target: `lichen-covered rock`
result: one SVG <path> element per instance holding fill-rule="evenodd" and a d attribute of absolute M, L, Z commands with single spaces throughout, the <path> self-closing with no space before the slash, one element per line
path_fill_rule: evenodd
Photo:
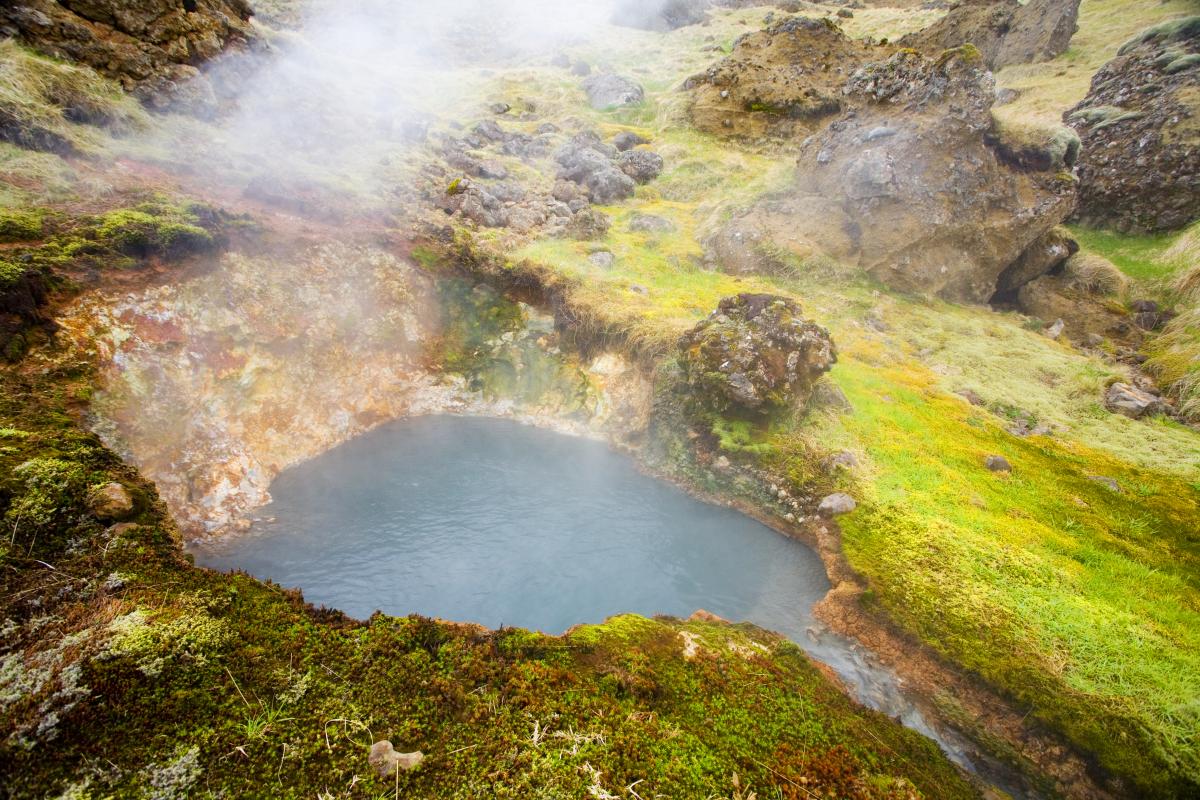
<path fill-rule="evenodd" d="M 19 0 L 0 4 L 0 34 L 17 37 L 47 54 L 86 64 L 121 83 L 152 109 L 181 109 L 195 113 L 210 113 L 216 109 L 216 95 L 197 67 L 230 49 L 243 46 L 254 38 L 248 21 L 253 11 L 245 0 Z"/>
<path fill-rule="evenodd" d="M 640 85 L 630 79 L 610 73 L 600 73 L 587 78 L 582 84 L 592 109 L 603 110 L 628 105 L 634 105 L 644 100 L 644 91 Z"/>
<path fill-rule="evenodd" d="M 640 184 L 644 184 L 658 177 L 664 169 L 664 162 L 661 156 L 649 150 L 643 149 L 632 149 L 621 153 L 616 160 L 618 167 L 627 175 Z"/>
<path fill-rule="evenodd" d="M 802 318 L 799 306 L 793 301 L 776 295 L 747 293 L 725 298 L 711 315 L 682 337 L 679 344 L 681 366 L 697 400 L 714 411 L 759 414 L 806 403 L 816 380 L 836 363 L 836 349 L 827 331 L 814 323 Z"/>
<path fill-rule="evenodd" d="M 1048 60 L 1065 52 L 1076 30 L 1080 0 L 1032 0 L 1022 3 L 1017 0 L 972 0 L 955 4 L 945 16 L 927 28 L 903 37 L 898 44 L 936 54 L 943 50 L 970 43 L 980 50 L 989 68 L 999 69 L 1005 66 Z"/>
<path fill-rule="evenodd" d="M 781 20 L 763 30 L 739 37 L 729 56 L 685 82 L 691 94 L 690 113 L 695 126 L 710 133 L 748 138 L 801 135 L 810 132 L 843 108 L 841 87 L 854 68 L 879 54 L 879 48 L 848 38 L 831 20 L 797 17 Z"/>
<path fill-rule="evenodd" d="M 1200 217 L 1200 16 L 1163 23 L 1140 34 L 1121 48 L 1118 54 L 1094 75 L 1088 96 L 1064 117 L 1079 134 L 1083 145 L 1077 169 L 1080 181 L 1078 218 L 1089 224 L 1111 226 L 1127 232 L 1154 232 L 1181 228 Z"/>

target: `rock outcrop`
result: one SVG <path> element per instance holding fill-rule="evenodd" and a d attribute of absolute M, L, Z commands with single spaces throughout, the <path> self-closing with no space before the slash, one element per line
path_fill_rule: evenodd
<path fill-rule="evenodd" d="M 790 16 L 760 31 L 742 36 L 735 43 L 730 55 L 684 83 L 691 96 L 690 113 L 695 126 L 710 133 L 746 138 L 799 136 L 813 131 L 843 109 L 842 86 L 857 66 L 880 54 L 880 48 L 847 38 L 832 21 Z"/>
<path fill-rule="evenodd" d="M 800 256 L 820 252 L 846 264 L 855 265 L 897 289 L 938 295 L 955 301 L 986 302 L 995 292 L 1000 274 L 1072 212 L 1075 184 L 1059 165 L 1043 172 L 1006 161 L 990 111 L 995 97 L 993 78 L 974 49 L 966 46 L 930 59 L 908 50 L 858 69 L 839 92 L 848 110 L 800 147 L 796 180 L 790 191 L 766 200 L 730 225 L 758 243 L 758 249 Z"/>
<path fill-rule="evenodd" d="M 681 338 L 679 345 L 682 369 L 697 401 L 717 413 L 761 414 L 806 403 L 818 378 L 836 363 L 836 349 L 827 331 L 814 323 L 803 319 L 797 303 L 779 296 L 764 294 L 741 294 L 721 300 L 716 311 Z"/>
<path fill-rule="evenodd" d="M 0 4 L 0 34 L 17 37 L 44 53 L 87 65 L 116 80 L 153 109 L 175 108 L 207 114 L 216 109 L 217 95 L 197 68 L 231 48 L 242 47 L 253 37 L 248 22 L 253 10 L 245 0 L 20 0 Z"/>
<path fill-rule="evenodd" d="M 903 37 L 898 44 L 933 54 L 968 43 L 974 45 L 982 54 L 987 65 L 994 70 L 1011 65 L 1048 60 L 1065 52 L 1076 30 L 1080 0 L 1030 0 L 1024 4 L 1016 0 L 966 0 L 953 6 L 942 19 L 925 29 Z"/>
<path fill-rule="evenodd" d="M 714 5 L 713 0 L 641 0 L 623 0 L 613 11 L 612 22 L 617 25 L 651 31 L 664 32 L 706 21 L 708 17 L 707 10 Z"/>
<path fill-rule="evenodd" d="M 1078 167 L 1080 182 L 1079 219 L 1090 224 L 1111 226 L 1127 232 L 1155 232 L 1179 228 L 1200 217 L 1200 16 L 1165 23 L 1146 31 L 1129 42 L 1093 78 L 1088 96 L 1065 116 L 1084 144 Z"/>

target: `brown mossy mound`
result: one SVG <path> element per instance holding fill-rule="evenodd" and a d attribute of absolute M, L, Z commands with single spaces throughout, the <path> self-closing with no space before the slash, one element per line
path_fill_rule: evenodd
<path fill-rule="evenodd" d="M 691 118 L 696 127 L 710 133 L 751 139 L 766 136 L 793 137 L 812 131 L 843 109 L 840 88 L 854 68 L 879 54 L 879 48 L 848 38 L 831 20 L 792 16 L 775 23 L 761 31 L 741 36 L 729 56 L 687 81 L 684 88 L 691 92 Z"/>
<path fill-rule="evenodd" d="M 827 331 L 814 323 L 802 318 L 799 306 L 787 297 L 763 294 L 741 294 L 722 300 L 714 312 L 681 338 L 679 345 L 681 366 L 697 401 L 716 413 L 761 414 L 807 403 L 815 381 L 836 363 L 836 349 Z"/>

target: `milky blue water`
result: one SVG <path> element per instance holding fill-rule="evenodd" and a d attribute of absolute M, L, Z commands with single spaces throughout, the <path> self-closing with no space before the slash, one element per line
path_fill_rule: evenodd
<path fill-rule="evenodd" d="M 597 622 L 621 612 L 686 616 L 701 608 L 731 620 L 748 620 L 799 640 L 812 621 L 810 608 L 830 588 L 820 560 L 811 549 L 735 511 L 699 502 L 671 485 L 639 473 L 631 460 L 600 443 L 499 420 L 442 416 L 417 418 L 388 424 L 280 475 L 272 485 L 273 502 L 248 534 L 194 551 L 199 564 L 224 570 L 239 569 L 303 591 L 307 600 L 365 618 L 377 609 L 395 615 L 414 613 L 495 627 L 508 624 L 557 634 L 578 623 Z"/>

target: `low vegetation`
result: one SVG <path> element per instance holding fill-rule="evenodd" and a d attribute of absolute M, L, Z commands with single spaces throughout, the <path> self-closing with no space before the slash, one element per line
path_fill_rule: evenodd
<path fill-rule="evenodd" d="M 834 796 L 852 798 L 970 798 L 977 794 L 928 740 L 852 703 L 793 644 L 749 626 L 624 616 L 556 638 L 510 629 L 493 632 L 418 618 L 374 617 L 363 623 L 304 606 L 300 596 L 242 575 L 221 575 L 189 566 L 153 489 L 70 419 L 63 405 L 90 383 L 87 371 L 61 364 L 35 383 L 0 371 L 0 497 L 6 531 L 0 550 L 0 590 L 5 636 L 0 652 L 0 704 L 5 720 L 6 791 L 16 796 L 461 797 L 528 797 L 531 793 L 596 797 L 728 797 L 737 786 L 765 797 Z M 426 756 L 419 768 L 396 777 L 378 778 L 367 762 L 369 746 L 382 738 Z M 99 521 L 86 503 L 89 488 L 113 480 L 127 486 L 135 503 L 116 525 Z"/>

